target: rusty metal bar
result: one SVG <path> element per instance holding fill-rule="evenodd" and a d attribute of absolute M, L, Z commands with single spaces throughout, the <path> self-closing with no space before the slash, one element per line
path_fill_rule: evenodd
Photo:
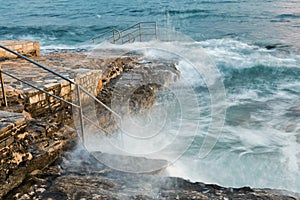
<path fill-rule="evenodd" d="M 113 44 L 115 44 L 115 32 L 113 30 Z"/>
<path fill-rule="evenodd" d="M 71 83 L 75 84 L 76 83 L 72 80 L 58 73 L 43 65 L 23 55 L 10 49 L 7 47 L 1 44 L 0 43 L 0 48 L 1 48 L 15 55 L 16 55 L 21 58 L 26 60 L 31 63 L 34 64 L 39 67 L 59 77 Z"/>
<path fill-rule="evenodd" d="M 139 32 L 140 42 L 142 42 L 142 36 L 141 23 L 139 23 Z"/>
<path fill-rule="evenodd" d="M 89 122 L 97 128 L 104 132 L 105 134 L 109 135 L 109 133 L 105 130 L 101 128 L 103 127 L 101 127 L 90 119 L 83 115 L 83 118 Z"/>
<path fill-rule="evenodd" d="M 5 87 L 4 84 L 4 80 L 2 70 L 2 66 L 0 63 L 0 74 L 1 84 L 2 92 L 3 100 L 3 104 L 6 108 L 8 105 L 6 95 Z"/>
<path fill-rule="evenodd" d="M 139 37 L 139 41 L 142 42 L 143 38 L 144 35 L 151 35 L 155 36 L 155 39 L 157 39 L 157 23 L 155 22 L 140 22 L 119 31 L 120 30 L 114 29 L 105 32 L 92 38 L 92 41 L 95 42 L 95 39 L 98 38 L 102 37 L 107 34 L 107 33 L 112 32 L 111 36 L 107 38 L 106 38 L 102 41 L 106 40 L 109 41 L 114 44 L 116 44 L 119 40 L 121 44 L 122 44 L 134 42 L 137 37 Z M 144 30 L 153 30 L 153 33 L 147 33 L 146 31 L 143 34 Z M 128 40 L 124 40 L 126 36 L 131 38 Z M 143 24 L 149 24 L 149 25 L 145 27 L 143 27 Z M 113 41 L 110 41 L 111 38 L 113 38 Z M 116 38 L 116 35 L 118 35 L 118 38 Z M 150 24 L 151 26 L 150 28 L 149 26 Z M 130 35 L 130 36 L 128 35 L 129 33 Z"/>
<path fill-rule="evenodd" d="M 66 103 L 77 108 L 79 108 L 79 106 L 62 98 L 56 95 L 52 94 L 47 91 L 37 87 L 37 86 L 34 85 L 26 81 L 22 80 L 7 72 L 2 70 L 0 70 L 1 73 L 3 73 L 8 76 L 17 80 L 18 81 L 19 81 L 31 87 L 40 91 L 49 95 Z"/>
<path fill-rule="evenodd" d="M 107 34 L 112 32 L 112 36 L 108 37 L 111 38 L 113 38 L 113 43 L 116 43 L 114 42 L 120 39 L 120 31 L 114 28 L 113 29 L 106 31 L 96 36 L 91 39 L 93 42 L 94 44 L 95 42 L 95 40 L 104 36 L 107 35 Z M 115 35 L 118 35 L 118 38 L 116 39 L 115 40 Z M 106 39 L 108 39 L 107 37 Z M 118 34 L 115 34 L 116 33 Z"/>
<path fill-rule="evenodd" d="M 120 119 L 121 119 L 121 116 L 114 111 L 98 99 L 94 96 L 92 95 L 85 89 L 81 86 L 79 86 L 81 90 L 82 91 L 87 95 L 93 99 L 98 103 L 102 105 L 104 107 L 109 111 Z"/>
<path fill-rule="evenodd" d="M 83 114 L 82 105 L 80 93 L 80 87 L 77 83 L 76 85 L 77 95 L 78 100 L 79 112 L 80 127 L 81 129 L 81 139 L 83 146 L 84 144 L 84 127 Z"/>
<path fill-rule="evenodd" d="M 3 75 L 4 74 L 33 88 L 44 93 L 53 97 L 61 101 L 78 109 L 79 109 L 79 114 L 81 130 L 82 141 L 83 147 L 84 145 L 84 122 L 83 117 L 88 118 L 83 115 L 83 110 L 82 106 L 81 97 L 80 98 L 81 91 L 85 93 L 87 95 L 92 98 L 98 103 L 99 103 L 103 106 L 109 111 L 120 119 L 122 118 L 115 112 L 110 108 L 103 103 L 74 81 L 60 74 L 41 64 L 27 57 L 8 48 L 7 47 L 0 44 L 0 48 L 1 48 L 19 57 L 24 59 L 37 66 L 61 78 L 69 82 L 71 87 L 72 83 L 73 84 L 75 85 L 77 92 L 78 101 L 78 105 L 74 103 L 68 101 L 62 98 L 36 86 L 13 75 L 1 69 L 1 64 L 0 67 L 0 78 L 4 100 L 4 102 L 7 107 L 7 103 L 4 84 Z M 119 40 L 121 36 L 119 31 L 117 31 L 118 35 L 117 39 L 113 38 L 115 42 L 116 41 Z M 129 37 L 130 39 L 130 34 Z"/>
<path fill-rule="evenodd" d="M 155 23 L 155 35 L 156 41 L 158 39 L 157 34 L 157 23 Z"/>

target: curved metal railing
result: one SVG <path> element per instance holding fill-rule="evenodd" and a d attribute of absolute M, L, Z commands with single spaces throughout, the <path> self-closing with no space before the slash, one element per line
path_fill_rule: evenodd
<path fill-rule="evenodd" d="M 111 33 L 111 37 L 110 35 L 109 37 L 104 40 L 106 40 L 110 41 L 112 38 L 112 43 L 115 44 L 117 40 L 118 41 L 121 37 L 121 35 L 120 31 L 114 28 L 113 29 L 106 31 L 105 32 L 100 34 L 96 36 L 91 39 L 93 42 L 94 44 L 96 40 L 99 39 L 103 38 L 105 36 L 109 33 Z"/>
<path fill-rule="evenodd" d="M 140 22 L 121 30 L 118 30 L 114 28 L 113 29 L 100 34 L 96 36 L 91 39 L 95 44 L 96 40 L 97 39 L 101 39 L 100 40 L 99 43 L 105 41 L 109 41 L 114 44 L 121 43 L 119 44 L 131 43 L 137 41 L 137 39 L 141 42 L 145 40 L 143 39 L 152 36 L 150 37 L 157 39 L 157 23 L 153 21 L 149 22 Z M 105 38 L 104 37 L 109 33 L 111 33 L 111 35 L 110 36 Z M 115 36 L 117 35 L 118 37 Z"/>

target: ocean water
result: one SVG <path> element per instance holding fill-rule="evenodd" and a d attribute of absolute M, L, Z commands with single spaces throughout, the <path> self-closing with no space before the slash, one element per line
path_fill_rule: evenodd
<path fill-rule="evenodd" d="M 237 0 L 188 0 L 179 2 L 175 1 L 126 1 L 122 0 L 108 1 L 59 0 L 55 1 L 17 0 L 6 1 L 0 0 L 0 39 L 27 39 L 41 41 L 42 50 L 53 49 L 73 49 L 93 47 L 89 40 L 95 35 L 113 28 L 122 29 L 140 21 L 156 21 L 160 28 L 182 33 L 190 39 L 184 42 L 152 42 L 127 45 L 128 50 L 140 49 L 147 56 L 158 57 L 162 55 L 159 49 L 144 50 L 152 46 L 169 51 L 163 57 L 167 58 L 176 55 L 178 59 L 177 68 L 181 70 L 184 80 L 183 86 L 179 84 L 162 94 L 154 110 L 164 106 L 166 112 L 152 112 L 154 125 L 165 127 L 161 129 L 171 135 L 183 132 L 179 140 L 172 140 L 172 144 L 165 154 L 177 151 L 182 140 L 191 143 L 179 159 L 173 159 L 174 164 L 167 168 L 169 175 L 187 178 L 193 181 L 200 181 L 234 187 L 244 186 L 285 189 L 300 192 L 300 49 L 300 8 L 298 0 L 255 0 L 251 1 Z M 224 125 L 215 145 L 205 158 L 199 156 L 199 152 L 208 132 L 213 115 L 218 116 L 224 115 Z M 221 101 L 213 94 L 221 91 L 208 90 L 212 84 L 208 81 L 216 79 L 223 84 L 225 97 L 221 100 L 227 113 L 213 113 L 212 106 Z M 168 145 L 169 141 L 164 135 L 161 139 L 168 141 L 160 144 L 156 138 L 153 145 L 137 144 L 130 140 L 122 143 L 130 146 L 125 150 L 135 153 L 146 149 L 152 152 L 160 145 Z M 207 72 L 203 69 L 207 64 L 216 70 Z M 179 103 L 183 110 L 177 110 Z M 221 108 L 218 104 L 215 108 Z M 184 128 L 180 129 L 179 124 Z"/>

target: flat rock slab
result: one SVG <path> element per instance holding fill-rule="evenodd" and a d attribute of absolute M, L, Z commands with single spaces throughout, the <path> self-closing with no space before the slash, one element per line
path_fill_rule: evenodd
<path fill-rule="evenodd" d="M 132 173 L 157 173 L 160 171 L 164 170 L 169 164 L 169 162 L 165 160 L 159 159 L 151 159 L 143 157 L 128 156 L 122 155 L 118 155 L 106 153 L 98 152 L 93 152 L 91 153 L 98 161 L 118 170 L 120 170 Z"/>
<path fill-rule="evenodd" d="M 40 56 L 40 46 L 39 42 L 24 40 L 4 40 L 6 41 L 0 40 L 0 44 L 1 44 L 17 52 L 27 56 Z M 12 58 L 16 58 L 17 56 L 3 49 L 0 49 L 0 58 L 3 59 Z"/>
<path fill-rule="evenodd" d="M 87 58 L 88 55 L 83 53 L 50 53 L 52 54 L 43 55 L 39 57 L 35 57 L 34 60 L 67 78 L 74 80 L 79 77 L 88 75 L 90 73 L 97 72 L 101 72 L 100 61 L 92 59 L 92 60 Z M 22 80 L 26 81 L 40 88 L 47 88 L 60 83 L 65 82 L 65 80 L 45 70 L 34 65 L 23 59 L 18 58 L 14 59 L 6 60 L 0 63 L 2 65 L 2 69 L 10 74 L 11 74 Z M 31 92 L 36 90 L 31 87 L 16 80 L 8 76 L 4 75 L 4 80 L 6 91 L 14 91 Z M 1 54 L 0 59 L 1 61 Z"/>
<path fill-rule="evenodd" d="M 9 131 L 19 127 L 25 124 L 26 122 L 25 117 L 26 116 L 20 113 L 15 113 L 11 112 L 3 111 L 0 110 L 0 142 L 5 139 L 8 134 Z M 1 149 L 1 145 L 0 147 Z"/>

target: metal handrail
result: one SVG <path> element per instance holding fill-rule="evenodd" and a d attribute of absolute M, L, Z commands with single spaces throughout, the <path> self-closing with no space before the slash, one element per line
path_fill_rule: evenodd
<path fill-rule="evenodd" d="M 121 116 L 114 111 L 105 104 L 98 99 L 93 95 L 87 91 L 87 90 L 82 87 L 83 86 L 78 85 L 81 90 L 82 91 L 87 95 L 93 99 L 98 103 L 100 104 L 108 110 L 113 114 L 120 119 L 121 119 Z"/>
<path fill-rule="evenodd" d="M 114 43 L 120 39 L 121 38 L 121 34 L 120 31 L 114 28 L 113 29 L 106 31 L 105 32 L 100 34 L 96 36 L 91 39 L 93 42 L 94 44 L 95 42 L 95 40 L 102 37 L 111 32 L 112 32 L 112 37 L 111 35 L 108 39 L 107 37 L 106 40 L 112 39 L 113 37 L 113 43 Z M 115 34 L 116 32 L 118 37 L 116 38 L 115 39 Z"/>
<path fill-rule="evenodd" d="M 125 35 L 130 34 L 134 36 L 136 39 L 135 34 L 137 31 L 138 33 L 139 41 L 142 42 L 142 36 L 145 35 L 155 35 L 156 40 L 157 38 L 157 23 L 153 21 L 154 22 L 139 22 L 135 24 L 120 31 L 121 35 L 122 36 L 125 32 Z M 143 30 L 154 30 L 154 33 L 152 34 L 145 34 L 144 35 Z M 155 26 L 153 27 L 143 27 L 144 24 L 151 24 Z M 122 44 L 124 44 L 123 42 L 122 40 Z M 134 39 L 133 43 L 135 41 Z M 128 32 L 129 30 L 129 34 Z"/>
<path fill-rule="evenodd" d="M 0 43 L 0 48 L 1 48 L 21 58 L 26 60 L 31 63 L 34 64 L 39 67 L 59 77 L 69 82 L 70 83 L 77 85 L 76 84 L 73 80 L 72 80 L 58 73 L 43 65 L 23 55 L 17 52 L 12 50 L 9 48 L 1 44 Z"/>
<path fill-rule="evenodd" d="M 27 85 L 34 88 L 59 100 L 62 101 L 67 104 L 73 106 L 78 109 L 79 109 L 80 113 L 80 120 L 81 132 L 82 136 L 81 137 L 83 145 L 84 143 L 84 135 L 83 137 L 84 131 L 83 116 L 81 102 L 79 94 L 79 89 L 78 92 L 78 104 L 80 105 L 75 104 L 64 99 L 56 95 L 52 94 L 47 91 L 40 88 L 28 82 L 21 79 L 20 79 L 4 70 L 0 69 L 1 78 L 1 82 L 3 82 L 4 83 L 2 75 L 2 73 Z M 8 106 L 7 101 L 5 96 L 4 100 L 5 102 L 5 106 Z M 4 91 L 5 91 L 4 86 L 3 84 L 2 86 L 2 91 Z M 79 88 L 77 84 L 76 83 L 77 88 L 76 86 L 77 89 Z M 4 92 L 3 95 L 6 96 Z"/>
<path fill-rule="evenodd" d="M 133 25 L 121 30 L 118 30 L 114 28 L 111 30 L 105 32 L 92 38 L 93 43 L 95 43 L 95 40 L 102 37 L 110 32 L 112 32 L 113 35 L 108 37 L 101 41 L 107 40 L 108 41 L 112 39 L 113 37 L 113 42 L 111 43 L 115 44 L 118 40 L 119 41 L 120 39 L 122 44 L 134 42 L 136 41 L 136 39 L 138 36 L 141 43 L 142 39 L 142 36 L 145 35 L 154 35 L 157 40 L 157 23 L 154 21 L 150 21 L 152 22 L 139 22 Z M 143 33 L 142 29 L 143 30 L 154 30 L 154 33 L 152 34 L 147 33 Z M 151 24 L 155 26 L 153 27 L 142 27 L 143 24 Z M 115 32 L 119 33 L 118 34 L 118 38 L 115 38 Z M 126 37 L 130 38 L 124 42 L 124 38 Z M 138 34 L 137 37 L 136 37 L 135 33 L 138 32 Z M 134 38 L 132 41 L 131 38 Z"/>
<path fill-rule="evenodd" d="M 61 100 L 59 101 L 63 101 L 63 102 L 73 106 L 77 108 L 79 108 L 79 106 L 60 97 L 56 95 L 52 94 L 47 91 L 36 86 L 28 82 L 16 77 L 16 76 L 13 75 L 4 70 L 0 69 L 0 73 L 2 73 L 25 84 L 33 88 L 38 90 L 51 96 L 55 98 Z"/>
<path fill-rule="evenodd" d="M 155 21 L 152 21 L 148 22 L 139 22 L 122 30 L 119 32 L 124 32 L 125 31 L 133 28 L 137 26 L 139 26 L 143 24 L 152 24 L 156 25 L 156 22 Z"/>
<path fill-rule="evenodd" d="M 127 33 L 127 34 L 122 36 L 122 44 L 128 43 L 129 42 L 130 43 L 135 41 L 135 36 L 131 33 Z M 127 41 L 126 39 L 124 43 L 124 38 L 126 38 L 127 36 Z"/>
<path fill-rule="evenodd" d="M 81 86 L 72 80 L 60 74 L 41 64 L 17 52 L 16 52 L 1 44 L 0 43 L 0 48 L 1 48 L 21 58 L 26 60 L 31 63 L 55 75 L 67 81 L 71 84 L 74 84 L 76 88 L 77 92 L 78 104 L 68 101 L 62 98 L 36 86 L 13 75 L 4 70 L 0 67 L 0 74 L 1 84 L 3 95 L 4 103 L 6 107 L 7 105 L 7 101 L 5 91 L 4 82 L 3 78 L 2 73 L 27 85 L 34 88 L 61 101 L 78 109 L 79 109 L 79 112 L 80 126 L 82 137 L 81 136 L 83 146 L 84 144 L 84 123 L 83 118 L 87 118 L 89 122 L 90 121 L 93 121 L 87 117 L 83 115 L 83 111 L 81 102 L 80 93 L 81 91 L 93 99 L 104 107 L 109 111 L 120 119 L 121 119 L 120 115 L 119 115 L 114 111 L 94 96 Z"/>

